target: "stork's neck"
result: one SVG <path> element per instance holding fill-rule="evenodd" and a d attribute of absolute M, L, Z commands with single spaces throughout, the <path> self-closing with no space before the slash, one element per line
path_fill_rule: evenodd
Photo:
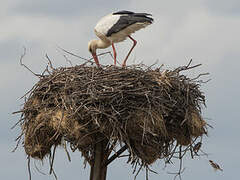
<path fill-rule="evenodd" d="M 109 41 L 104 41 L 100 39 L 98 39 L 97 41 L 96 39 L 96 44 L 97 48 L 102 49 L 109 47 L 111 44 L 111 42 Z"/>

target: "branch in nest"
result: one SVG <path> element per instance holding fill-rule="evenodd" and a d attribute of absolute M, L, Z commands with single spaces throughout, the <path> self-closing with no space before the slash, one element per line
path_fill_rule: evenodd
<path fill-rule="evenodd" d="M 89 63 L 94 64 L 94 62 L 90 60 L 93 60 L 93 58 L 87 59 L 75 54 L 71 52 L 66 50 L 63 48 L 59 46 L 57 47 L 66 53 L 78 58 L 83 60 L 87 62 L 82 65 L 86 65 L 84 64 Z M 112 53 L 110 51 L 106 51 L 108 52 L 101 53 L 96 56 L 101 56 L 106 54 L 110 54 L 113 59 Z M 65 55 L 64 57 L 66 58 Z"/>
<path fill-rule="evenodd" d="M 120 154 L 121 154 L 127 149 L 127 145 L 124 145 L 123 147 L 108 159 L 105 165 L 106 166 L 116 159 L 117 158 L 118 158 Z"/>
<path fill-rule="evenodd" d="M 48 55 L 46 54 L 45 56 L 48 61 L 48 63 L 51 69 L 54 70 L 55 68 L 54 69 L 51 61 Z"/>
<path fill-rule="evenodd" d="M 20 65 L 24 67 L 34 75 L 38 77 L 45 77 L 42 75 L 34 73 L 31 69 L 24 64 L 23 65 L 23 61 L 22 63 L 24 56 L 25 58 L 26 53 L 26 49 L 27 48 L 23 47 L 24 51 L 20 58 Z"/>
<path fill-rule="evenodd" d="M 192 69 L 202 65 L 203 64 L 199 64 L 192 66 L 190 66 L 192 62 L 192 58 L 186 66 L 182 66 L 175 69 L 173 72 L 179 73 L 181 71 Z"/>

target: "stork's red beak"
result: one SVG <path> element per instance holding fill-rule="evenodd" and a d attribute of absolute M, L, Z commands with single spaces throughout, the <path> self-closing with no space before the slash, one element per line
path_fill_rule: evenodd
<path fill-rule="evenodd" d="M 100 67 L 99 61 L 97 56 L 96 53 L 92 53 L 92 55 L 97 66 Z"/>

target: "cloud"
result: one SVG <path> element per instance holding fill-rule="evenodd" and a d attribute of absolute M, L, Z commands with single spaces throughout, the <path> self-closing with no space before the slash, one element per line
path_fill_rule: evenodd
<path fill-rule="evenodd" d="M 207 7 L 209 12 L 215 15 L 226 16 L 239 16 L 240 14 L 240 1 L 238 0 L 227 0 L 229 1 L 223 0 L 205 0 L 206 7 Z"/>
<path fill-rule="evenodd" d="M 69 1 L 61 0 L 50 0 L 52 1 L 45 0 L 39 1 L 23 0 L 25 1 L 20 1 L 16 6 L 12 8 L 12 13 L 20 15 L 43 16 L 54 17 L 68 19 L 72 17 L 77 17 L 83 15 L 89 14 L 89 15 L 104 12 L 110 12 L 118 9 L 112 7 L 124 8 L 128 1 L 125 0 L 121 1 L 117 1 L 113 3 L 113 1 L 109 0 L 105 0 L 104 2 L 100 0 L 90 1 L 85 1 L 73 0 Z"/>
<path fill-rule="evenodd" d="M 8 38 L 10 39 L 5 39 L 1 41 L 0 42 L 0 48 L 1 52 L 0 55 L 0 59 L 1 65 L 8 63 L 10 63 L 14 60 L 16 60 L 16 57 L 21 53 L 19 52 L 21 45 L 21 41 L 20 43 L 19 39 L 13 38 Z M 8 51 L 11 50 L 12 52 Z"/>

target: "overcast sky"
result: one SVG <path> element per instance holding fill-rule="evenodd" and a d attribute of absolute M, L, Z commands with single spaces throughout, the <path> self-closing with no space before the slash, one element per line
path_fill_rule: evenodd
<path fill-rule="evenodd" d="M 9 130 L 11 126 L 18 120 L 19 116 L 10 114 L 20 109 L 23 102 L 19 98 L 39 80 L 25 69 L 19 65 L 19 58 L 23 50 L 24 45 L 27 49 L 27 54 L 23 61 L 35 72 L 40 74 L 48 63 L 44 57 L 47 52 L 56 67 L 68 65 L 57 47 L 57 45 L 86 58 L 90 57 L 87 47 L 88 40 L 95 38 L 93 29 L 98 19 L 109 13 L 119 10 L 129 10 L 140 12 L 152 13 L 155 21 L 152 25 L 136 33 L 132 36 L 139 41 L 129 60 L 129 64 L 143 62 L 149 65 L 158 60 L 159 65 L 163 63 L 166 67 L 171 68 L 186 64 L 192 57 L 195 64 L 202 63 L 202 67 L 191 71 L 193 76 L 203 72 L 210 72 L 211 81 L 202 87 L 207 99 L 207 108 L 203 110 L 204 116 L 215 129 L 210 129 L 209 137 L 204 140 L 203 150 L 209 153 L 209 158 L 204 157 L 194 160 L 186 159 L 184 163 L 185 171 L 183 175 L 183 180 L 190 180 L 215 179 L 222 180 L 239 178 L 239 163 L 240 157 L 239 153 L 240 145 L 239 136 L 240 117 L 239 113 L 240 105 L 240 83 L 239 79 L 240 63 L 240 0 L 234 0 L 171 0 L 167 1 L 161 0 L 130 0 L 112 1 L 108 0 L 102 1 L 98 0 L 92 1 L 66 0 L 43 0 L 39 1 L 25 0 L 11 0 L 7 1 L 1 0 L 0 13 L 0 135 L 0 179 L 12 180 L 28 178 L 26 156 L 21 146 L 14 154 L 10 152 L 15 147 L 14 139 L 18 134 L 20 129 Z M 58 149 L 56 157 L 55 167 L 59 180 L 72 179 L 88 179 L 89 173 L 89 167 L 83 169 L 82 159 L 79 152 L 71 153 L 73 162 L 69 163 L 63 149 Z M 109 167 L 107 179 L 133 179 L 131 166 L 125 163 L 125 159 L 115 162 Z M 158 175 L 150 175 L 150 180 L 167 179 L 174 179 L 167 173 L 179 164 L 172 165 L 163 170 L 163 164 L 160 160 L 152 168 L 160 173 Z M 123 59 L 132 42 L 128 40 L 116 45 L 119 60 Z M 208 162 L 208 158 L 214 160 L 223 167 L 224 172 L 214 172 Z M 33 180 L 53 179 L 53 176 L 43 175 L 36 171 L 33 163 Z M 48 173 L 48 164 L 43 165 L 36 161 L 37 166 L 44 172 Z M 108 55 L 100 58 L 101 62 L 111 64 L 112 60 Z M 75 65 L 81 63 L 81 60 L 69 57 Z M 144 171 L 136 179 L 144 179 Z M 111 49 L 110 49 L 99 51 L 100 53 Z"/>

